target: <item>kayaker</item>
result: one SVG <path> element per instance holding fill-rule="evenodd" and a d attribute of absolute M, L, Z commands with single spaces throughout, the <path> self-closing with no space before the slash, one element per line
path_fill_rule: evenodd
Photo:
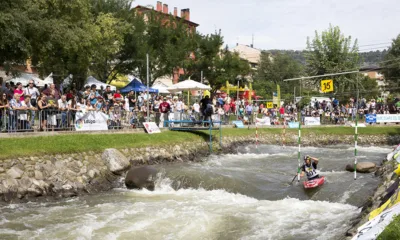
<path fill-rule="evenodd" d="M 301 177 L 303 177 L 305 173 L 309 181 L 310 180 L 311 180 L 319 178 L 319 175 L 316 170 L 317 169 L 318 161 L 319 161 L 318 159 L 314 157 L 309 157 L 311 156 L 308 155 L 304 156 L 304 163 L 302 167 L 301 168 L 302 170 Z"/>

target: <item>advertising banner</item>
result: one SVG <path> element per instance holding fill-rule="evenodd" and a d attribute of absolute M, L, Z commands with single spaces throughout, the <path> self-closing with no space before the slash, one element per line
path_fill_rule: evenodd
<path fill-rule="evenodd" d="M 377 115 L 375 114 L 366 114 L 366 123 L 376 123 L 377 121 Z"/>
<path fill-rule="evenodd" d="M 400 114 L 376 114 L 376 122 L 379 123 L 386 123 L 384 122 L 391 123 L 395 123 L 400 122 Z"/>
<path fill-rule="evenodd" d="M 256 118 L 256 125 L 264 126 L 267 125 L 271 125 L 271 121 L 269 117 L 266 117 L 262 118 Z"/>
<path fill-rule="evenodd" d="M 289 128 L 299 128 L 299 122 L 288 122 Z"/>
<path fill-rule="evenodd" d="M 304 124 L 308 126 L 322 125 L 320 123 L 320 117 L 304 117 Z"/>
<path fill-rule="evenodd" d="M 242 121 L 233 121 L 232 123 L 238 128 L 244 128 L 244 125 Z"/>
<path fill-rule="evenodd" d="M 87 112 L 77 112 L 76 115 L 75 127 L 76 131 L 95 131 L 108 130 L 107 124 L 108 116 L 102 112 L 93 111 L 89 111 Z"/>
<path fill-rule="evenodd" d="M 376 239 L 385 228 L 388 225 L 392 222 L 394 217 L 399 214 L 400 214 L 400 204 L 396 204 L 396 205 L 382 212 L 374 218 L 358 228 L 358 233 L 354 236 L 352 240 L 365 240 Z"/>
<path fill-rule="evenodd" d="M 148 134 L 161 133 L 160 129 L 159 128 L 156 124 L 155 122 L 145 122 L 143 123 L 146 130 Z"/>

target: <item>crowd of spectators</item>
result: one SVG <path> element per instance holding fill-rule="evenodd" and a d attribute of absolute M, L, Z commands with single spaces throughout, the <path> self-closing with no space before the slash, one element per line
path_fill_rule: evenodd
<path fill-rule="evenodd" d="M 35 87 L 33 79 L 25 87 L 20 83 L 5 83 L 0 77 L 0 131 L 32 130 L 35 125 L 37 130 L 56 129 L 72 129 L 74 125 L 74 120 L 77 112 L 100 111 L 109 116 L 109 128 L 121 128 L 122 125 L 134 128 L 140 126 L 147 118 L 149 112 L 152 121 L 159 125 L 165 120 L 182 120 L 187 119 L 195 121 L 205 120 L 208 116 L 227 125 L 233 120 L 242 120 L 246 124 L 254 124 L 257 118 L 269 117 L 272 125 L 277 125 L 292 121 L 297 121 L 299 107 L 292 103 L 285 104 L 279 108 L 266 108 L 263 101 L 250 101 L 246 99 L 236 99 L 229 96 L 216 96 L 209 98 L 197 99 L 193 104 L 187 105 L 181 96 L 149 94 L 142 92 L 136 93 L 132 91 L 124 95 L 118 90 L 112 92 L 110 86 L 98 89 L 96 85 L 86 86 L 80 91 L 73 89 L 64 89 L 54 84 L 41 88 Z M 316 99 L 310 104 L 300 110 L 300 115 L 303 122 L 306 116 L 320 117 L 321 123 L 334 124 L 343 124 L 349 121 L 354 121 L 357 113 L 362 120 L 367 113 L 387 114 L 400 109 L 400 101 L 396 101 L 392 106 L 385 104 L 382 99 L 369 99 L 361 98 L 358 104 L 355 99 L 350 98 L 347 104 L 340 104 L 336 98 L 320 102 Z"/>

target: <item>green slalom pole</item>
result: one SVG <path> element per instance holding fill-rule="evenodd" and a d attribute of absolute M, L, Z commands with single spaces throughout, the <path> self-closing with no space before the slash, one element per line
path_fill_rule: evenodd
<path fill-rule="evenodd" d="M 301 147 L 301 115 L 299 119 L 298 137 L 298 175 L 297 173 L 298 182 L 300 182 L 300 163 Z"/>

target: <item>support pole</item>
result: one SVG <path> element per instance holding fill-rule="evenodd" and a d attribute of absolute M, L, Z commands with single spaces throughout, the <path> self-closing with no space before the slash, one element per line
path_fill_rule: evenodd
<path fill-rule="evenodd" d="M 355 133 L 354 137 L 355 141 L 355 148 L 354 152 L 355 156 L 354 163 L 354 180 L 358 179 L 357 178 L 357 173 L 356 169 L 357 165 L 357 149 L 358 131 L 358 113 L 359 97 L 358 82 L 358 78 L 356 82 L 357 94 L 357 99 L 356 112 L 355 129 Z"/>
<path fill-rule="evenodd" d="M 210 115 L 209 125 L 209 129 L 210 143 L 210 153 L 212 153 L 212 120 Z"/>
<path fill-rule="evenodd" d="M 283 141 L 282 142 L 284 147 L 285 147 L 286 139 L 285 141 L 286 127 L 286 119 L 284 116 L 283 127 Z"/>
<path fill-rule="evenodd" d="M 150 99 L 149 90 L 149 56 L 150 55 L 146 54 L 147 71 L 147 99 L 147 122 L 150 122 L 149 100 L 150 100 L 149 97 Z"/>
<path fill-rule="evenodd" d="M 222 149 L 222 121 L 220 121 L 219 131 L 220 133 L 220 146 Z"/>

